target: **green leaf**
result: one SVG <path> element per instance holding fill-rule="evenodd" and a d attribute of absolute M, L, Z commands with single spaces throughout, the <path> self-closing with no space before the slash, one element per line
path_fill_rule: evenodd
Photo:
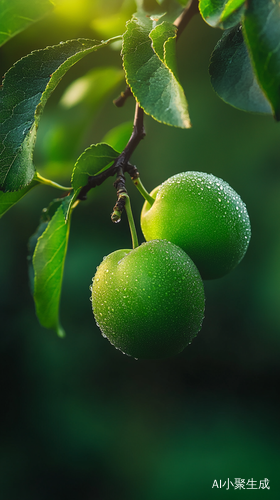
<path fill-rule="evenodd" d="M 248 51 L 242 35 L 242 29 L 239 27 L 225 31 L 222 37 L 217 44 L 212 54 L 209 69 L 212 86 L 219 96 L 226 102 L 237 108 L 245 111 L 272 114 L 271 106 L 259 86 L 252 67 Z"/>
<path fill-rule="evenodd" d="M 276 120 L 280 121 L 280 20 L 280 0 L 254 0 L 254 2 L 250 1 L 244 19 L 244 36 L 247 43 L 254 67 L 259 83 L 272 106 Z"/>
<path fill-rule="evenodd" d="M 14 205 L 19 201 L 32 189 L 36 186 L 38 186 L 40 183 L 36 181 L 32 181 L 28 186 L 21 190 L 16 192 L 9 192 L 5 193 L 0 191 L 0 218 Z"/>
<path fill-rule="evenodd" d="M 178 81 L 176 58 L 176 34 L 177 30 L 174 25 L 166 22 L 162 22 L 162 23 L 152 30 L 149 35 L 152 41 L 152 46 L 155 52 L 159 58 L 173 74 Z"/>
<path fill-rule="evenodd" d="M 54 4 L 52 0 L 1 0 L 0 5 L 1 6 L 0 13 L 0 46 L 21 31 L 27 28 L 31 24 L 35 22 L 53 10 Z"/>
<path fill-rule="evenodd" d="M 104 143 L 99 143 L 101 144 L 92 145 L 84 151 L 78 159 L 74 167 L 71 180 L 72 186 L 74 190 L 74 198 L 76 198 L 80 191 L 83 186 L 87 185 L 89 175 L 90 176 L 97 175 L 102 171 L 110 167 L 113 162 L 120 154 L 110 146 Z"/>
<path fill-rule="evenodd" d="M 220 19 L 222 21 L 224 21 L 230 16 L 240 9 L 240 7 L 244 6 L 246 0 L 228 0 L 225 5 L 222 13 Z"/>
<path fill-rule="evenodd" d="M 245 10 L 245 6 L 246 0 L 200 0 L 199 5 L 199 9 L 202 16 L 206 23 L 213 27 L 217 27 L 225 29 L 229 29 L 239 23 Z"/>
<path fill-rule="evenodd" d="M 58 45 L 35 51 L 20 60 L 6 73 L 0 97 L 0 189 L 4 191 L 16 191 L 28 185 L 34 177 L 35 169 L 33 162 L 33 152 L 39 120 L 47 100 L 63 76 L 71 66 L 88 54 L 107 44 L 111 41 L 99 42 L 92 40 L 80 39 L 66 42 L 62 42 Z"/>
<path fill-rule="evenodd" d="M 48 223 L 46 214 L 46 221 L 42 220 L 36 233 L 39 235 L 32 260 L 34 272 L 34 298 L 37 316 L 42 326 L 56 331 L 59 336 L 64 336 L 64 331 L 60 324 L 59 315 L 59 308 L 64 266 L 68 243 L 70 224 L 70 216 L 65 223 L 65 213 L 67 212 L 73 196 L 69 196 L 63 200 L 56 201 L 56 204 L 51 209 L 55 209 L 58 203 L 59 206 Z M 34 241 L 30 240 L 30 246 L 31 252 L 34 245 Z M 49 209 L 47 214 L 51 214 Z M 44 225 L 46 225 L 46 229 L 44 231 Z"/>
<path fill-rule="evenodd" d="M 176 77 L 175 66 L 174 42 L 176 34 L 176 28 L 170 23 L 165 22 L 153 28 L 154 22 L 150 19 L 146 18 L 144 22 L 142 19 L 133 18 L 127 25 L 127 30 L 124 36 L 122 55 L 127 82 L 131 89 L 136 99 L 147 114 L 149 114 L 158 121 L 173 126 L 183 128 L 187 128 L 191 127 L 188 111 L 187 103 L 183 89 L 178 81 Z M 154 48 L 150 42 L 156 41 Z"/>

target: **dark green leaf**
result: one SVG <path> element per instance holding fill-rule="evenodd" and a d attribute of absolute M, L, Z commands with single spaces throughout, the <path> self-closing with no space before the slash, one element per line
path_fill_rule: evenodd
<path fill-rule="evenodd" d="M 99 42 L 92 40 L 81 39 L 61 43 L 58 45 L 35 51 L 20 60 L 6 73 L 0 97 L 0 189 L 4 191 L 16 191 L 28 185 L 34 177 L 35 169 L 33 162 L 33 152 L 39 119 L 47 100 L 63 76 L 70 67 L 86 55 L 109 42 Z"/>
<path fill-rule="evenodd" d="M 252 1 L 248 1 L 248 6 L 244 20 L 244 35 L 249 49 L 253 64 L 259 83 L 272 106 L 275 118 L 280 122 L 280 0 L 256 0 Z"/>
<path fill-rule="evenodd" d="M 101 144 L 93 145 L 86 149 L 78 159 L 74 167 L 71 180 L 72 186 L 74 190 L 74 199 L 77 197 L 82 187 L 86 185 L 88 181 L 88 177 L 95 175 L 108 168 L 119 155 L 120 154 L 110 146 L 104 143 L 99 143 Z"/>
<path fill-rule="evenodd" d="M 32 181 L 28 186 L 21 190 L 16 192 L 9 192 L 5 193 L 0 191 L 0 218 L 14 205 L 19 201 L 34 187 L 41 184 L 35 181 Z"/>
<path fill-rule="evenodd" d="M 55 203 L 45 214 L 45 218 L 42 219 L 38 229 L 30 243 L 30 253 L 34 247 L 34 241 L 39 235 L 32 260 L 34 272 L 34 298 L 37 316 L 42 326 L 56 331 L 59 336 L 64 336 L 64 331 L 60 324 L 59 317 L 59 306 L 60 300 L 64 266 L 68 243 L 70 224 L 70 217 L 65 223 L 65 215 L 71 202 L 72 196 L 68 197 Z M 57 205 L 59 206 L 48 223 L 48 216 Z"/>
<path fill-rule="evenodd" d="M 176 67 L 174 50 L 175 28 L 172 24 L 166 23 L 157 26 L 153 29 L 153 21 L 146 18 L 145 22 L 134 17 L 127 25 L 127 30 L 124 36 L 123 49 L 122 53 L 127 82 L 130 87 L 136 99 L 147 114 L 149 114 L 155 119 L 166 124 L 183 128 L 191 127 L 188 111 L 187 103 L 184 92 L 174 73 Z M 155 49 L 151 43 L 155 39 Z"/>
<path fill-rule="evenodd" d="M 12 37 L 29 26 L 31 24 L 38 20 L 53 10 L 54 2 L 50 0 L 1 0 L 0 5 L 0 45 L 2 45 Z"/>
<path fill-rule="evenodd" d="M 199 7 L 201 14 L 204 19 L 210 26 L 219 28 L 228 29 L 234 26 L 240 22 L 243 14 L 245 10 L 245 4 L 246 0 L 200 0 Z"/>
<path fill-rule="evenodd" d="M 237 108 L 247 111 L 254 112 L 272 114 L 271 106 L 259 86 L 252 67 L 248 51 L 242 35 L 242 28 L 238 27 L 225 32 L 219 41 L 214 50 L 211 58 L 209 70 L 213 87 L 219 96 L 226 102 Z"/>

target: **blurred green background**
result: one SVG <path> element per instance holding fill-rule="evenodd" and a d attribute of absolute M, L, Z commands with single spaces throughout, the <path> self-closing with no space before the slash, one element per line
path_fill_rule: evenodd
<path fill-rule="evenodd" d="M 160 361 L 134 360 L 114 349 L 96 327 L 91 310 L 89 287 L 97 266 L 104 256 L 117 249 L 131 247 L 130 235 L 125 214 L 120 224 L 113 225 L 109 218 L 117 196 L 110 180 L 90 194 L 88 201 L 81 204 L 73 215 L 61 304 L 61 319 L 68 335 L 62 340 L 38 324 L 29 290 L 26 255 L 28 238 L 36 230 L 41 211 L 59 192 L 44 186 L 35 189 L 0 220 L 1 251 L 0 281 L 1 319 L 1 389 L 0 500 L 144 500 L 201 500 L 207 498 L 236 498 L 239 494 L 233 487 L 211 488 L 215 480 L 253 479 L 258 482 L 268 477 L 270 490 L 254 489 L 253 498 L 280 498 L 279 424 L 280 278 L 280 173 L 279 126 L 271 117 L 245 114 L 224 104 L 212 90 L 208 74 L 209 57 L 222 32 L 210 28 L 196 15 L 178 43 L 178 65 L 180 78 L 188 99 L 193 128 L 189 130 L 172 129 L 145 117 L 146 136 L 131 159 L 140 171 L 143 182 L 149 191 L 171 175 L 187 170 L 205 171 L 225 179 L 241 196 L 247 205 L 252 225 L 252 239 L 246 256 L 237 269 L 223 279 L 205 282 L 206 312 L 203 328 L 191 345 L 175 358 Z M 111 103 L 125 87 L 118 50 L 105 48 L 83 60 L 69 71 L 49 101 L 40 125 L 35 157 L 39 172 L 63 183 L 68 182 L 73 164 L 85 147 L 102 140 L 113 127 L 133 120 L 134 106 L 131 98 L 120 110 Z M 96 13 L 90 0 L 69 2 L 4 45 L 0 52 L 1 76 L 17 60 L 32 50 L 77 37 L 106 38 L 105 31 L 119 23 L 118 35 L 123 31 L 123 18 L 119 14 L 120 1 L 100 3 Z M 94 69 L 102 80 L 108 70 L 110 84 L 101 94 L 84 92 L 84 101 L 66 106 L 62 99 L 70 83 Z M 141 197 L 128 178 L 127 183 L 141 243 L 139 220 L 142 203 Z M 133 11 L 132 2 L 125 2 L 124 17 Z M 108 20 L 109 8 L 115 9 L 115 19 Z"/>

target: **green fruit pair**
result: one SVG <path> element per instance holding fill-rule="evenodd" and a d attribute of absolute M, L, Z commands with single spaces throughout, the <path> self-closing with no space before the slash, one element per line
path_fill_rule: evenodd
<path fill-rule="evenodd" d="M 92 305 L 95 319 L 103 334 L 114 345 L 123 352 L 137 358 L 161 358 L 171 356 L 180 352 L 187 346 L 200 330 L 204 314 L 205 299 L 202 279 L 217 278 L 227 273 L 241 261 L 247 249 L 251 234 L 250 223 L 246 207 L 237 193 L 225 182 L 212 175 L 196 172 L 188 172 L 174 176 L 152 191 L 151 196 L 155 198 L 153 205 L 145 201 L 141 216 L 141 225 L 145 238 L 149 241 L 133 250 L 119 250 L 106 257 L 98 268 L 92 284 Z"/>

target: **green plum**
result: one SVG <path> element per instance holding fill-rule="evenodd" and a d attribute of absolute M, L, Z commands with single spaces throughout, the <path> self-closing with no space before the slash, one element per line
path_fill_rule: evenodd
<path fill-rule="evenodd" d="M 124 353 L 137 358 L 165 358 L 179 353 L 187 346 L 200 330 L 204 315 L 205 300 L 203 283 L 197 268 L 187 254 L 180 248 L 166 240 L 155 240 L 144 243 L 133 250 L 127 249 L 117 250 L 106 257 L 98 267 L 92 283 L 92 307 L 96 322 L 102 333 L 113 345 Z"/>
<path fill-rule="evenodd" d="M 155 200 L 152 205 L 145 200 L 141 215 L 141 227 L 146 240 L 161 239 L 167 239 L 180 247 L 189 255 L 196 265 L 203 279 L 210 279 L 222 277 L 238 265 L 244 256 L 247 250 L 251 235 L 251 228 L 246 206 L 237 193 L 224 181 L 211 174 L 190 171 L 173 176 L 157 187 L 150 194 Z"/>

